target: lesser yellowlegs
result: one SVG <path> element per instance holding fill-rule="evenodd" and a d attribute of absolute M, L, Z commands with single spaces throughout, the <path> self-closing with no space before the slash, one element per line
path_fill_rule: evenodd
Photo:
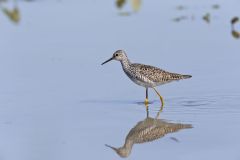
<path fill-rule="evenodd" d="M 123 70 L 130 79 L 137 84 L 146 88 L 146 95 L 145 104 L 148 104 L 148 88 L 152 88 L 156 92 L 159 97 L 161 101 L 162 107 L 164 104 L 164 102 L 162 97 L 158 91 L 154 88 L 157 86 L 171 82 L 183 79 L 191 78 L 193 76 L 189 75 L 184 75 L 175 73 L 171 73 L 158 68 L 153 66 L 135 63 L 131 63 L 128 58 L 126 54 L 123 50 L 117 50 L 110 59 L 109 59 L 102 63 L 102 65 L 112 60 L 116 60 L 121 62 Z"/>

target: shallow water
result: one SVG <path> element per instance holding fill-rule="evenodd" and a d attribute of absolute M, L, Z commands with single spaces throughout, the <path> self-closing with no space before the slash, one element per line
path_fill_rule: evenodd
<path fill-rule="evenodd" d="M 146 107 L 141 103 L 144 99 L 145 90 L 131 82 L 124 74 L 118 62 L 111 62 L 101 67 L 101 63 L 110 57 L 115 50 L 124 49 L 132 62 L 150 64 L 174 72 L 193 75 L 191 79 L 185 80 L 164 85 L 157 88 L 165 99 L 164 110 L 159 114 L 159 119 L 166 122 L 186 124 L 191 124 L 193 128 L 167 134 L 163 137 L 151 142 L 133 145 L 129 159 L 206 159 L 240 159 L 240 134 L 240 89 L 239 60 L 240 40 L 232 36 L 230 20 L 239 14 L 240 2 L 235 0 L 223 1 L 184 1 L 179 2 L 171 1 L 166 2 L 154 1 L 134 1 L 134 7 L 129 1 L 120 9 L 115 6 L 115 1 L 79 1 L 75 0 L 67 1 L 16 1 L 0 2 L 1 8 L 8 8 L 17 7 L 19 12 L 14 22 L 1 11 L 0 16 L 0 76 L 0 159 L 6 160 L 59 159 L 122 159 L 112 150 L 104 145 L 107 144 L 116 147 L 122 146 L 128 133 L 139 121 L 144 121 L 147 116 Z M 155 118 L 159 110 L 160 103 L 154 91 L 150 91 L 149 117 Z M 240 31 L 238 22 L 234 29 Z"/>

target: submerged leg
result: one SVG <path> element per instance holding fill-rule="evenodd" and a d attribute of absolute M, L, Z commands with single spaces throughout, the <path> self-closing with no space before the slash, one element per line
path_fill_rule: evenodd
<path fill-rule="evenodd" d="M 154 91 L 156 92 L 159 97 L 161 101 L 162 106 L 161 104 L 161 111 L 163 109 L 164 103 L 163 98 L 157 90 L 153 87 Z"/>
<path fill-rule="evenodd" d="M 144 103 L 147 105 L 148 103 L 149 105 L 148 96 L 148 88 L 146 88 L 146 98 Z"/>
<path fill-rule="evenodd" d="M 146 111 L 147 115 L 147 119 L 149 116 L 149 109 L 148 104 L 145 103 Z"/>
<path fill-rule="evenodd" d="M 161 105 L 161 107 L 157 114 L 155 118 L 158 119 L 160 115 L 160 113 L 161 113 L 163 109 L 163 105 Z"/>

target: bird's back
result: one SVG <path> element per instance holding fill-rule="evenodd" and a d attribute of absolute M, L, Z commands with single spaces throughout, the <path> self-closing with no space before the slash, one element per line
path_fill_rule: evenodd
<path fill-rule="evenodd" d="M 135 63 L 134 63 L 130 65 L 130 66 L 135 73 L 135 74 L 140 76 L 134 78 L 139 78 L 139 80 L 144 80 L 144 79 L 149 81 L 156 85 L 160 85 L 166 83 L 168 83 L 172 81 L 184 79 L 193 77 L 190 75 L 185 75 L 174 73 L 168 72 L 159 68 L 153 66 L 141 64 Z"/>

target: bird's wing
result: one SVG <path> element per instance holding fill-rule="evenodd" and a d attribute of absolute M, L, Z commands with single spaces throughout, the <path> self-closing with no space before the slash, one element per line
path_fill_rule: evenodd
<path fill-rule="evenodd" d="M 150 80 L 157 83 L 158 82 L 168 82 L 170 81 L 183 79 L 183 75 L 174 73 L 171 73 L 161 69 L 153 66 L 140 64 L 134 63 L 135 64 L 131 64 L 136 68 L 137 68 L 137 72 L 138 72 L 142 75 L 146 77 Z"/>

